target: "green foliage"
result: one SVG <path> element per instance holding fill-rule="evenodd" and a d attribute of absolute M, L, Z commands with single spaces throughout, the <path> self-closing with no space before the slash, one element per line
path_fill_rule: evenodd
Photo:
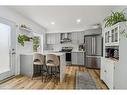
<path fill-rule="evenodd" d="M 33 50 L 36 51 L 37 51 L 37 49 L 40 45 L 39 46 L 40 42 L 40 38 L 38 36 L 34 36 L 33 39 Z"/>
<path fill-rule="evenodd" d="M 122 10 L 121 12 L 112 12 L 112 14 L 104 19 L 105 25 L 105 27 L 109 27 L 119 22 L 127 21 L 126 17 L 125 19 L 125 14 Z"/>
<path fill-rule="evenodd" d="M 18 37 L 18 42 L 23 46 L 24 46 L 25 41 L 30 41 L 30 39 L 33 39 L 25 35 L 19 35 Z"/>

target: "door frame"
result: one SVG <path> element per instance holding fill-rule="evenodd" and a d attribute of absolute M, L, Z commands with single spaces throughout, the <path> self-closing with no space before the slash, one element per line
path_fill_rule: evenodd
<path fill-rule="evenodd" d="M 15 70 L 16 56 L 16 23 L 13 22 L 7 19 L 3 18 L 0 17 L 0 23 L 1 23 L 11 26 L 11 35 L 10 40 L 11 38 L 11 43 L 9 52 L 10 60 L 10 71 L 5 72 L 1 74 L 0 75 L 0 80 L 2 80 L 12 76 L 15 75 Z M 14 51 L 11 50 L 14 49 Z"/>

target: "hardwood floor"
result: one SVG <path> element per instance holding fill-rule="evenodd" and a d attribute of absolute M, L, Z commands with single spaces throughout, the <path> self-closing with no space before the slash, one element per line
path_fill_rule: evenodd
<path fill-rule="evenodd" d="M 30 80 L 32 79 L 25 76 L 21 76 L 21 75 L 9 80 L 10 81 L 3 82 L 5 83 L 0 84 L 0 89 L 75 89 L 75 79 L 76 71 L 88 72 L 92 77 L 95 81 L 98 88 L 103 89 L 108 89 L 106 85 L 101 81 L 99 77 L 100 77 L 100 71 L 98 70 L 90 69 L 84 68 L 86 67 L 72 66 L 67 66 L 66 69 L 65 73 L 66 71 L 66 73 L 64 81 L 61 83 L 57 82 L 57 84 L 54 79 L 52 79 L 48 82 L 42 82 L 41 77 L 38 77 L 33 80 Z"/>

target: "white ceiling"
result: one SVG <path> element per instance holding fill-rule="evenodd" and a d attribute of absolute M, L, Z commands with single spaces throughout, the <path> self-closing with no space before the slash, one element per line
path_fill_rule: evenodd
<path fill-rule="evenodd" d="M 102 23 L 103 19 L 109 14 L 114 7 L 112 6 L 13 6 L 12 9 L 24 16 L 39 24 L 44 27 L 47 28 L 47 32 L 63 32 L 76 31 L 80 31 L 85 30 L 88 26 L 99 23 Z M 81 19 L 81 22 L 77 24 L 76 21 L 77 19 Z M 53 26 L 51 23 L 52 21 L 56 23 Z"/>

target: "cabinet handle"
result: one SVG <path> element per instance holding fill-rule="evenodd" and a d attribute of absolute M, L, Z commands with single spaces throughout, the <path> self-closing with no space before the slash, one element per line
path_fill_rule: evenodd
<path fill-rule="evenodd" d="M 106 72 L 106 70 L 103 71 Z"/>

